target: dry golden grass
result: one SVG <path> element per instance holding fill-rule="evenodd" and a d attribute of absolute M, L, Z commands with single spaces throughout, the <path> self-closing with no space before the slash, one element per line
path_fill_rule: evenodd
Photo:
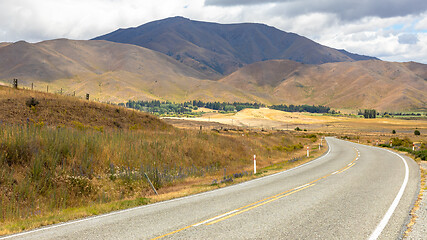
<path fill-rule="evenodd" d="M 171 127 L 150 114 L 133 111 L 126 108 L 89 101 L 69 96 L 62 96 L 58 94 L 52 94 L 28 90 L 17 90 L 7 87 L 0 86 L 0 122 L 11 124 L 26 124 L 30 122 L 38 124 L 57 126 L 76 126 L 98 128 L 113 128 L 128 129 L 132 127 L 136 128 L 151 129 L 167 129 Z M 39 102 L 37 105 L 32 108 L 25 103 L 32 98 Z"/>
<path fill-rule="evenodd" d="M 293 133 L 278 131 L 263 132 L 243 131 L 214 132 L 204 128 L 201 132 L 197 130 L 179 130 L 150 115 L 113 106 L 58 95 L 0 87 L 0 198 L 1 205 L 0 214 L 1 225 L 0 232 L 4 234 L 25 230 L 39 226 L 129 207 L 144 203 L 163 200 L 209 190 L 219 186 L 211 186 L 213 178 L 221 182 L 225 168 L 228 179 L 233 174 L 252 171 L 252 156 L 256 153 L 259 170 L 270 172 L 287 168 L 306 161 L 306 159 L 290 163 L 286 160 L 304 155 L 306 145 L 316 148 L 319 140 L 317 136 L 305 138 L 306 133 Z M 160 195 L 155 197 L 146 180 L 143 173 L 147 173 L 158 189 Z M 34 107 L 28 107 L 25 102 L 32 97 L 40 102 Z M 245 173 L 245 177 L 236 179 L 235 183 L 254 177 Z M 265 168 L 278 163 L 273 169 Z M 219 183 L 220 187 L 229 183 Z"/>

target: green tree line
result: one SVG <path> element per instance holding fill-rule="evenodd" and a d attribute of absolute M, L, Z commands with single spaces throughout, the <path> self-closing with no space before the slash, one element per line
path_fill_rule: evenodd
<path fill-rule="evenodd" d="M 331 110 L 330 107 L 318 105 L 319 106 L 309 105 L 286 105 L 280 104 L 282 105 L 273 105 L 268 108 L 272 109 L 279 110 L 287 112 L 301 112 L 320 113 L 327 113 Z"/>

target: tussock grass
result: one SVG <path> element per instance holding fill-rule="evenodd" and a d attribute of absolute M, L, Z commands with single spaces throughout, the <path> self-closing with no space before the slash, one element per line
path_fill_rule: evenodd
<path fill-rule="evenodd" d="M 188 130 L 180 130 L 169 128 L 165 130 L 141 130 L 99 129 L 75 127 L 53 127 L 30 123 L 21 125 L 0 124 L 0 219 L 1 223 L 0 232 L 8 233 L 39 226 L 33 222 L 48 224 L 76 217 L 91 215 L 122 208 L 115 205 L 128 200 L 134 202 L 128 206 L 135 206 L 135 199 L 148 199 L 142 202 L 137 200 L 136 204 L 146 204 L 153 194 L 143 173 L 146 173 L 160 193 L 165 193 L 190 178 L 211 179 L 220 177 L 225 168 L 230 175 L 252 169 L 252 156 L 257 153 L 257 161 L 260 168 L 291 157 L 299 147 L 293 147 L 312 143 L 311 139 L 295 137 L 289 133 L 278 132 L 268 133 L 220 134 L 213 132 L 203 132 Z M 112 203 L 117 203 L 112 207 L 87 208 L 92 205 L 105 206 Z M 80 209 L 77 214 L 69 209 Z M 71 211 L 68 218 L 66 212 Z M 276 145 L 281 147 L 269 148 Z"/>

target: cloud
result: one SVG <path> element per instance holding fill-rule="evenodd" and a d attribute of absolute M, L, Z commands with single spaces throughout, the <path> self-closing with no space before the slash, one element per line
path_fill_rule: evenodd
<path fill-rule="evenodd" d="M 366 0 L 361 0 L 357 1 L 351 0 L 271 0 L 262 1 L 252 0 L 206 0 L 205 4 L 208 6 L 238 6 L 259 5 L 271 3 L 276 4 L 277 13 L 280 12 L 289 16 L 295 16 L 312 13 L 318 13 L 335 14 L 341 19 L 349 21 L 350 20 L 355 20 L 367 17 L 379 17 L 384 18 L 400 16 L 405 16 L 411 14 L 420 14 L 427 11 L 427 1 L 423 0 L 408 0 L 404 1 L 398 0 L 384 0 L 380 1 Z"/>
<path fill-rule="evenodd" d="M 162 4 L 152 1 L 128 0 L 56 0 L 0 0 L 0 41 L 17 41 L 22 39 L 32 42 L 38 41 L 46 39 L 59 38 L 87 39 L 119 28 L 135 26 L 151 21 L 177 15 L 184 15 L 188 12 L 195 11 L 192 7 L 196 5 L 192 0 L 161 0 Z M 203 6 L 203 1 L 199 3 L 198 9 Z"/>
<path fill-rule="evenodd" d="M 402 44 L 408 44 L 412 45 L 418 43 L 419 41 L 417 34 L 402 34 L 398 36 L 398 42 Z"/>
<path fill-rule="evenodd" d="M 311 39 L 324 45 L 339 49 L 345 49 L 351 52 L 378 57 L 385 60 L 400 61 L 407 61 L 412 60 L 427 63 L 427 0 L 383 0 L 379 1 L 367 0 L 265 0 L 165 0 L 152 1 L 144 0 L 24 0 L 0 0 L 0 42 L 24 40 L 31 42 L 60 38 L 81 39 L 88 39 L 111 32 L 119 28 L 133 27 L 156 20 L 174 16 L 183 16 L 194 20 L 224 23 L 235 23 L 248 22 L 263 23 L 288 32 L 293 32 Z"/>

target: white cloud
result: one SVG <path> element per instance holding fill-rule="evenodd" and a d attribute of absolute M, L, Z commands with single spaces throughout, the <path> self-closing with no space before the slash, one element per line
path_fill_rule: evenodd
<path fill-rule="evenodd" d="M 139 0 L 0 0 L 0 42 L 24 40 L 32 42 L 57 38 L 88 39 L 111 32 L 119 28 L 135 27 L 148 22 L 174 16 L 183 16 L 195 20 L 225 23 L 254 22 L 266 24 L 288 32 L 292 32 L 302 35 L 320 43 L 334 48 L 345 49 L 351 52 L 378 57 L 385 60 L 401 61 L 416 60 L 427 64 L 427 43 L 426 39 L 427 23 L 427 0 L 409 0 L 405 2 L 398 0 L 390 0 L 380 1 L 362 0 L 356 3 L 349 0 L 309 0 L 305 1 L 285 0 L 251 1 L 252 4 L 242 4 L 249 2 L 237 0 L 229 1 L 215 0 L 206 0 L 210 5 L 206 5 L 204 0 L 161 0 L 155 1 Z M 408 37 L 416 35 L 418 39 L 412 38 L 412 42 Z M 413 44 L 408 45 L 408 41 Z M 387 7 L 383 6 L 388 3 Z"/>

